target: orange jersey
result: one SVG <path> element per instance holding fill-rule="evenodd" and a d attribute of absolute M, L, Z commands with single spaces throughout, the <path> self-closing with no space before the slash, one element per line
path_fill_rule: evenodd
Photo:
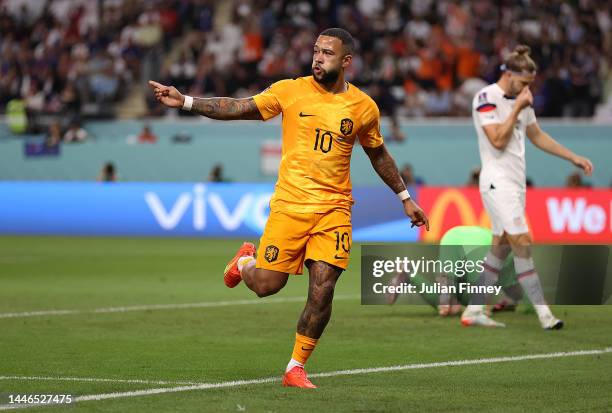
<path fill-rule="evenodd" d="M 334 209 L 342 209 L 350 211 L 353 201 L 351 193 L 350 162 L 353 147 L 357 139 L 364 147 L 377 147 L 383 143 L 380 127 L 380 114 L 375 102 L 366 94 L 350 83 L 346 92 L 336 94 L 326 91 L 310 76 L 289 80 L 283 80 L 275 83 L 254 98 L 262 117 L 266 120 L 282 113 L 282 156 L 278 178 L 270 205 L 272 210 L 302 213 L 324 212 Z"/>

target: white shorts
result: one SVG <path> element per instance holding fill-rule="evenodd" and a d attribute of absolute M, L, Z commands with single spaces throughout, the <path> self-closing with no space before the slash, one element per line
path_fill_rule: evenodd
<path fill-rule="evenodd" d="M 511 235 L 525 234 L 529 232 L 525 215 L 526 191 L 516 191 L 495 189 L 484 192 L 480 192 L 484 207 L 488 214 L 491 222 L 493 235 L 500 236 L 505 232 Z"/>

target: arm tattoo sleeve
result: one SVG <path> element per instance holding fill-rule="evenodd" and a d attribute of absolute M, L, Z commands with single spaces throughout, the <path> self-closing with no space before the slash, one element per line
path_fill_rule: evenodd
<path fill-rule="evenodd" d="M 200 115 L 219 120 L 263 120 L 260 112 L 253 98 L 253 97 L 237 99 L 226 97 L 215 97 L 211 98 L 194 98 L 194 100 L 191 111 Z"/>
<path fill-rule="evenodd" d="M 406 186 L 402 179 L 394 160 L 387 150 L 384 144 L 374 148 L 362 147 L 370 159 L 372 166 L 387 186 L 393 190 L 396 194 L 406 189 Z"/>

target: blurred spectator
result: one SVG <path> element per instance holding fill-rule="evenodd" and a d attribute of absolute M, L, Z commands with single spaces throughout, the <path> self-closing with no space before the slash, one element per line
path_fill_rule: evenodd
<path fill-rule="evenodd" d="M 69 83 L 62 89 L 61 93 L 60 98 L 62 109 L 62 115 L 70 117 L 76 117 L 80 112 L 81 106 L 81 102 L 78 94 L 73 84 Z"/>
<path fill-rule="evenodd" d="M 465 80 L 455 92 L 453 104 L 453 111 L 455 114 L 467 116 L 471 115 L 472 111 L 472 101 L 477 92 L 484 87 L 488 85 L 486 82 L 479 78 L 474 77 Z"/>
<path fill-rule="evenodd" d="M 61 126 L 59 121 L 52 121 L 48 128 L 48 130 L 45 139 L 45 145 L 49 147 L 59 145 L 62 139 L 62 135 Z"/>
<path fill-rule="evenodd" d="M 572 173 L 566 178 L 566 187 L 569 188 L 581 188 L 590 187 L 590 185 L 589 184 L 584 182 L 582 178 L 582 174 L 580 171 L 576 171 Z"/>
<path fill-rule="evenodd" d="M 423 185 L 424 181 L 423 179 L 414 175 L 412 166 L 409 164 L 404 164 L 400 172 L 402 178 L 407 187 L 410 187 L 416 185 Z"/>
<path fill-rule="evenodd" d="M 209 182 L 225 182 L 226 180 L 223 175 L 223 167 L 221 164 L 218 164 L 214 165 L 209 174 L 208 179 Z"/>
<path fill-rule="evenodd" d="M 28 121 L 27 112 L 24 101 L 19 99 L 14 99 L 7 102 L 6 113 L 7 125 L 10 131 L 15 134 L 21 134 L 27 132 L 29 126 Z"/>
<path fill-rule="evenodd" d="M 197 66 L 192 57 L 187 57 L 187 53 L 183 52 L 178 61 L 172 64 L 170 68 L 170 73 L 169 82 L 179 89 L 184 90 L 189 89 L 195 80 L 197 70 Z"/>
<path fill-rule="evenodd" d="M 389 134 L 385 137 L 387 141 L 393 141 L 402 142 L 405 140 L 405 136 L 401 130 L 397 113 L 398 101 L 395 96 L 391 93 L 391 88 L 379 83 L 375 83 L 368 91 L 370 95 L 378 105 L 382 116 L 390 116 L 391 124 L 391 129 Z"/>
<path fill-rule="evenodd" d="M 63 142 L 83 142 L 87 139 L 88 135 L 87 131 L 77 122 L 74 121 L 70 123 L 68 130 L 63 134 Z"/>
<path fill-rule="evenodd" d="M 149 125 L 145 125 L 142 130 L 138 136 L 138 143 L 145 144 L 154 144 L 158 141 L 158 137 L 154 134 L 152 132 Z"/>
<path fill-rule="evenodd" d="M 114 182 L 118 181 L 118 177 L 114 163 L 110 162 L 106 162 L 103 166 L 97 179 L 97 181 L 102 182 Z"/>
<path fill-rule="evenodd" d="M 479 186 L 479 177 L 481 169 L 480 167 L 474 167 L 470 172 L 466 185 L 470 187 L 474 187 L 478 188 Z"/>
<path fill-rule="evenodd" d="M 94 101 L 101 104 L 113 102 L 117 96 L 119 88 L 119 79 L 114 70 L 113 62 L 110 56 L 107 52 L 97 51 L 92 58 L 88 61 L 87 71 L 89 75 L 89 84 L 88 86 Z"/>
<path fill-rule="evenodd" d="M 582 187 L 582 178 L 580 174 L 581 173 L 575 172 L 571 174 L 566 178 L 566 187 L 569 188 L 578 188 Z"/>
<path fill-rule="evenodd" d="M 45 96 L 43 92 L 39 87 L 37 81 L 32 79 L 28 83 L 27 91 L 23 93 L 23 94 L 28 112 L 35 115 L 42 112 L 45 106 Z"/>

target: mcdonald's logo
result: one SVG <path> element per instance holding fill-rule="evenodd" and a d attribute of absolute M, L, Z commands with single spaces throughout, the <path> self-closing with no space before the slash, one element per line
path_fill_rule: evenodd
<path fill-rule="evenodd" d="M 490 221 L 486 212 L 479 201 L 479 195 L 477 191 L 473 191 L 450 188 L 424 188 L 420 191 L 419 196 L 423 201 L 423 206 L 429 214 L 430 227 L 430 231 L 423 231 L 423 241 L 432 242 L 438 241 L 447 230 L 455 226 L 462 225 L 475 225 L 490 228 Z M 458 212 L 453 217 L 449 216 L 453 209 Z"/>

